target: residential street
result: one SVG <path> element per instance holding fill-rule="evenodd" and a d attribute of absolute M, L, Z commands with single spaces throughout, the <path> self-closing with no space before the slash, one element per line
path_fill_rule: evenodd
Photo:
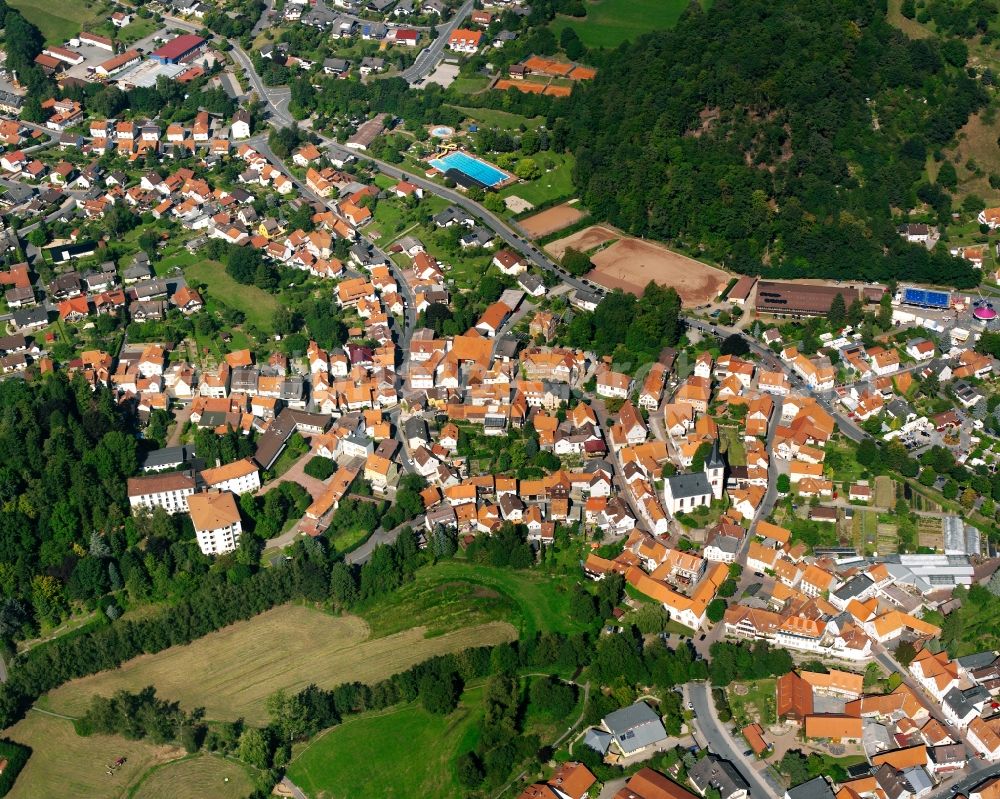
<path fill-rule="evenodd" d="M 743 744 L 735 742 L 728 731 L 718 719 L 711 696 L 711 687 L 708 682 L 688 683 L 684 688 L 687 700 L 691 703 L 695 717 L 695 722 L 711 749 L 720 756 L 731 761 L 749 785 L 751 797 L 776 797 L 784 793 L 784 787 L 777 785 L 766 771 L 758 768 L 760 761 L 753 761 L 743 754 Z"/>

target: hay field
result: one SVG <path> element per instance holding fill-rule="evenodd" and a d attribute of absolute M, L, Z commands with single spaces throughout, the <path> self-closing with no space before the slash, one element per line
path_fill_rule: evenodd
<path fill-rule="evenodd" d="M 93 694 L 110 695 L 118 689 L 136 690 L 152 684 L 163 698 L 180 703 L 187 710 L 205 706 L 208 719 L 232 721 L 242 717 L 254 725 L 266 723 L 265 699 L 278 688 L 296 692 L 310 683 L 329 688 L 348 681 L 376 682 L 430 657 L 477 645 L 488 645 L 515 639 L 517 633 L 510 624 L 498 621 L 453 630 L 429 639 L 421 626 L 369 641 L 370 631 L 365 621 L 355 616 L 334 617 L 303 606 L 285 605 L 208 635 L 192 643 L 133 659 L 120 668 L 69 682 L 39 700 L 45 709 L 71 716 L 81 715 Z"/>
<path fill-rule="evenodd" d="M 11 791 L 7 795 L 8 799 L 39 799 L 43 797 L 85 797 L 89 799 L 119 799 L 150 767 L 183 756 L 183 750 L 177 747 L 158 746 L 140 741 L 130 741 L 117 736 L 78 736 L 71 721 L 31 710 L 24 719 L 4 732 L 7 737 L 31 747 L 33 752 Z M 110 776 L 106 765 L 118 757 L 125 757 L 127 762 Z"/>
<path fill-rule="evenodd" d="M 202 799 L 207 796 L 216 799 L 242 799 L 250 794 L 254 787 L 246 765 L 214 754 L 199 754 L 153 769 L 132 792 L 129 799 Z"/>

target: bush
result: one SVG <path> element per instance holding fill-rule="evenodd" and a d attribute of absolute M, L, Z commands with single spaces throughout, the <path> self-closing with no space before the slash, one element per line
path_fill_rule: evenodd
<path fill-rule="evenodd" d="M 304 467 L 303 472 L 309 476 L 319 480 L 326 480 L 334 473 L 337 467 L 335 462 L 328 458 L 317 455 L 309 460 Z"/>

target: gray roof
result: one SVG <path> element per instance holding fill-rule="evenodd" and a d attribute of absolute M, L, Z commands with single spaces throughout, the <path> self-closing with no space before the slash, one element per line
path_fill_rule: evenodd
<path fill-rule="evenodd" d="M 407 419 L 403 424 L 404 434 L 407 439 L 419 438 L 425 441 L 429 440 L 428 428 L 425 420 L 420 417 L 414 416 Z"/>
<path fill-rule="evenodd" d="M 713 787 L 719 790 L 721 796 L 725 799 L 740 791 L 749 790 L 749 786 L 732 764 L 728 761 L 710 754 L 688 769 L 688 776 L 701 793 L 705 795 L 708 788 Z"/>
<path fill-rule="evenodd" d="M 740 544 L 740 540 L 733 536 L 725 535 L 717 535 L 711 542 L 712 545 L 724 552 L 734 554 L 738 551 Z"/>
<path fill-rule="evenodd" d="M 141 464 L 142 470 L 149 470 L 177 465 L 190 461 L 196 454 L 193 446 L 186 445 L 171 447 L 166 447 L 146 453 Z"/>
<path fill-rule="evenodd" d="M 985 651 L 957 658 L 956 661 L 960 666 L 968 671 L 972 671 L 990 666 L 997 660 L 997 652 L 993 651 Z"/>
<path fill-rule="evenodd" d="M 806 782 L 787 790 L 784 796 L 788 799 L 834 799 L 835 796 L 829 784 L 824 777 L 818 776 Z"/>
<path fill-rule="evenodd" d="M 858 574 L 852 578 L 840 588 L 834 592 L 834 596 L 846 602 L 853 598 L 858 597 L 873 585 L 872 579 L 867 574 Z"/>
<path fill-rule="evenodd" d="M 596 728 L 591 728 L 586 733 L 584 737 L 584 744 L 603 755 L 605 754 L 612 740 L 612 736 L 608 733 Z"/>
<path fill-rule="evenodd" d="M 631 706 L 614 711 L 604 718 L 603 724 L 613 736 L 617 745 L 625 753 L 634 752 L 666 738 L 666 732 L 658 714 L 643 702 L 637 702 Z"/>
<path fill-rule="evenodd" d="M 704 471 L 695 473 L 679 474 L 666 478 L 665 482 L 670 485 L 670 496 L 675 499 L 699 496 L 712 493 L 711 486 Z"/>
<path fill-rule="evenodd" d="M 933 783 L 926 770 L 918 766 L 903 769 L 902 775 L 909 784 L 915 794 L 919 795 L 929 790 L 933 787 Z"/>
<path fill-rule="evenodd" d="M 717 437 L 713 443 L 711 452 L 704 462 L 705 469 L 725 469 L 725 463 L 721 456 L 719 449 L 719 441 Z"/>

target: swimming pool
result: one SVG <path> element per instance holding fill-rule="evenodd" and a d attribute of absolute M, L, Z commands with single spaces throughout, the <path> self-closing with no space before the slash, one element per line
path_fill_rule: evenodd
<path fill-rule="evenodd" d="M 503 182 L 509 177 L 506 173 L 488 163 L 461 152 L 454 152 L 430 161 L 430 164 L 445 174 L 450 169 L 456 169 L 486 186 L 491 187 Z"/>
<path fill-rule="evenodd" d="M 446 138 L 450 137 L 455 133 L 454 128 L 447 126 L 439 126 L 434 128 L 430 132 L 431 135 L 437 138 Z"/>

